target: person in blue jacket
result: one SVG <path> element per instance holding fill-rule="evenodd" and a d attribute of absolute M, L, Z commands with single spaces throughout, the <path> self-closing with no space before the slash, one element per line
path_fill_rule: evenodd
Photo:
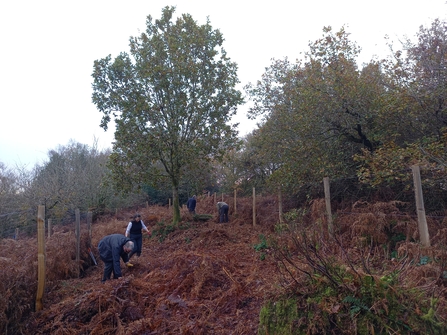
<path fill-rule="evenodd" d="M 121 234 L 113 234 L 106 236 L 99 241 L 98 248 L 99 254 L 101 259 L 104 263 L 104 271 L 102 280 L 103 284 L 106 280 L 111 279 L 111 275 L 113 271 L 114 279 L 122 278 L 122 274 L 120 264 L 120 258 L 127 264 L 129 260 L 128 254 L 134 249 L 134 242 L 125 236 Z"/>
<path fill-rule="evenodd" d="M 135 242 L 135 247 L 133 251 L 129 255 L 129 260 L 135 254 L 140 257 L 142 249 L 142 231 L 145 230 L 150 236 L 150 232 L 141 219 L 141 214 L 135 214 L 132 221 L 129 222 L 124 236 L 128 237 Z M 128 266 L 132 266 L 134 264 L 129 263 Z"/>
<path fill-rule="evenodd" d="M 193 195 L 192 197 L 188 199 L 187 203 L 187 207 L 189 211 L 192 215 L 195 215 L 196 201 L 196 195 Z"/>

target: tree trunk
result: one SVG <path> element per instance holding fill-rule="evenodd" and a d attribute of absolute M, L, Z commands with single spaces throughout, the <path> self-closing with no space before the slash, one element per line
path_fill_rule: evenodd
<path fill-rule="evenodd" d="M 177 226 L 180 220 L 180 210 L 179 203 L 178 186 L 174 186 L 173 189 L 173 225 L 176 226 Z"/>

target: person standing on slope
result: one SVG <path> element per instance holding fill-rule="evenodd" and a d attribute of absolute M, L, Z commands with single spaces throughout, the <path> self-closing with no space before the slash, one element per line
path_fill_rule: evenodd
<path fill-rule="evenodd" d="M 150 232 L 141 219 L 141 215 L 140 214 L 136 214 L 133 216 L 133 220 L 129 222 L 124 236 L 128 237 L 135 242 L 135 246 L 133 250 L 129 255 L 129 260 L 135 254 L 136 254 L 138 258 L 141 254 L 142 248 L 142 230 L 145 230 L 150 236 Z M 130 266 L 134 265 L 130 263 L 131 265 Z"/>
<path fill-rule="evenodd" d="M 192 215 L 194 215 L 196 214 L 195 210 L 196 206 L 196 195 L 193 195 L 192 197 L 188 199 L 187 203 L 187 207 L 189 211 Z"/>

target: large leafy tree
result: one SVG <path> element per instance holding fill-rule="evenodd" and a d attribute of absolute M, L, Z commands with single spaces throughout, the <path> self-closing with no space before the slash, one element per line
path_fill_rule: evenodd
<path fill-rule="evenodd" d="M 417 41 L 406 38 L 400 49 L 395 51 L 393 45 L 390 46 L 394 56 L 388 60 L 385 67 L 391 84 L 389 88 L 393 108 L 384 109 L 389 119 L 394 118 L 395 137 L 373 155 L 369 154 L 358 155 L 356 159 L 362 164 L 359 174 L 361 180 L 373 186 L 378 187 L 385 185 L 401 188 L 403 183 L 407 186 L 412 184 L 406 180 L 409 176 L 404 169 L 414 164 L 420 164 L 435 173 L 435 179 L 424 177 L 423 182 L 429 184 L 444 174 L 447 159 L 446 150 L 447 104 L 447 23 L 436 18 L 429 27 L 421 26 L 416 35 Z"/>
<path fill-rule="evenodd" d="M 253 107 L 250 111 L 253 116 L 264 115 L 265 119 L 261 129 L 264 139 L 262 143 L 263 149 L 271 155 L 270 159 L 279 167 L 272 176 L 279 185 L 294 189 L 299 188 L 301 183 L 319 181 L 324 176 L 351 176 L 355 174 L 356 165 L 351 157 L 363 148 L 373 152 L 383 139 L 384 127 L 380 121 L 382 104 L 387 94 L 387 81 L 379 62 L 371 62 L 360 69 L 356 60 L 360 49 L 355 43 L 349 40 L 349 34 L 342 28 L 337 33 L 326 27 L 322 38 L 309 45 L 310 49 L 304 60 L 292 64 L 287 60 L 275 61 L 256 85 L 247 85 L 247 91 L 254 101 Z"/>
<path fill-rule="evenodd" d="M 320 137 L 326 147 L 334 149 L 330 157 L 345 162 L 350 161 L 351 155 L 362 147 L 372 152 L 381 140 L 376 134 L 379 130 L 378 113 L 383 96 L 386 92 L 386 81 L 380 70 L 380 64 L 372 62 L 359 69 L 357 58 L 360 48 L 349 39 L 349 34 L 343 28 L 335 34 L 330 27 L 324 29 L 325 35 L 319 40 L 310 45 L 310 50 L 307 54 L 308 61 L 305 65 L 305 75 L 306 81 L 302 91 L 304 98 L 303 108 L 310 117 L 312 133 Z"/>
<path fill-rule="evenodd" d="M 101 125 L 105 130 L 110 120 L 114 117 L 116 123 L 115 140 L 111 163 L 121 184 L 138 183 L 152 183 L 164 177 L 169 179 L 173 190 L 174 225 L 178 222 L 180 217 L 178 195 L 178 189 L 186 170 L 199 159 L 207 159 L 223 155 L 226 149 L 233 146 L 237 137 L 236 124 L 229 124 L 239 105 L 243 102 L 242 95 L 235 87 L 239 81 L 237 77 L 237 64 L 231 62 L 222 46 L 224 40 L 220 31 L 212 29 L 209 20 L 203 25 L 198 25 L 189 14 L 183 14 L 174 21 L 175 7 L 164 7 L 161 18 L 154 21 L 151 15 L 147 17 L 147 30 L 139 36 L 130 38 L 130 53 L 122 53 L 112 61 L 110 56 L 94 62 L 93 102 L 104 115 Z"/>
<path fill-rule="evenodd" d="M 421 26 L 416 35 L 417 39 L 416 44 L 409 39 L 406 40 L 403 46 L 404 52 L 400 53 L 401 57 L 397 59 L 395 67 L 394 75 L 401 84 L 403 95 L 406 99 L 404 104 L 406 108 L 406 112 L 412 116 L 411 130 L 420 138 L 433 135 L 437 136 L 441 136 L 443 128 L 447 127 L 447 23 L 437 19 L 432 22 L 431 26 L 427 27 Z"/>

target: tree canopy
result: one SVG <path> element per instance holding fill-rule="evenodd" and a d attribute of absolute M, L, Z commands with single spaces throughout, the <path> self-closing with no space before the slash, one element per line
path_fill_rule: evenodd
<path fill-rule="evenodd" d="M 446 72 L 445 68 L 447 32 L 446 23 L 435 20 L 430 27 L 421 27 L 417 35 L 417 44 L 405 39 L 402 50 L 393 51 L 388 59 L 374 60 L 360 66 L 357 61 L 360 47 L 349 39 L 349 34 L 343 27 L 336 33 L 329 27 L 325 27 L 321 38 L 311 43 L 304 59 L 291 63 L 288 59 L 274 60 L 257 83 L 246 85 L 246 91 L 254 102 L 249 112 L 252 117 L 263 115 L 263 123 L 253 134 L 256 145 L 263 154 L 265 164 L 274 164 L 275 168 L 269 179 L 293 192 L 306 182 L 320 182 L 325 175 L 334 178 L 351 178 L 360 175 L 363 181 L 373 180 L 365 175 L 373 169 L 377 173 L 385 173 L 376 169 L 384 166 L 384 151 L 380 148 L 387 148 L 386 156 L 396 158 L 401 149 L 418 147 L 420 143 L 442 141 L 446 122 L 445 102 Z M 416 154 L 410 162 L 421 161 Z"/>
<path fill-rule="evenodd" d="M 110 55 L 94 62 L 93 79 L 93 101 L 103 116 L 101 125 L 105 130 L 113 117 L 116 125 L 115 140 L 110 162 L 117 181 L 124 187 L 133 183 L 155 183 L 164 177 L 169 179 L 173 189 L 174 224 L 179 221 L 178 189 L 186 170 L 198 161 L 221 157 L 228 148 L 234 147 L 237 141 L 237 124 L 229 124 L 237 110 L 237 106 L 243 102 L 242 94 L 235 87 L 239 81 L 237 75 L 237 65 L 229 59 L 222 45 L 224 40 L 219 30 L 213 30 L 208 19 L 205 25 L 200 25 L 188 14 L 183 14 L 174 21 L 175 7 L 164 7 L 161 18 L 155 20 L 149 15 L 146 22 L 146 31 L 139 36 L 130 38 L 130 53 L 123 52 L 113 60 Z"/>

